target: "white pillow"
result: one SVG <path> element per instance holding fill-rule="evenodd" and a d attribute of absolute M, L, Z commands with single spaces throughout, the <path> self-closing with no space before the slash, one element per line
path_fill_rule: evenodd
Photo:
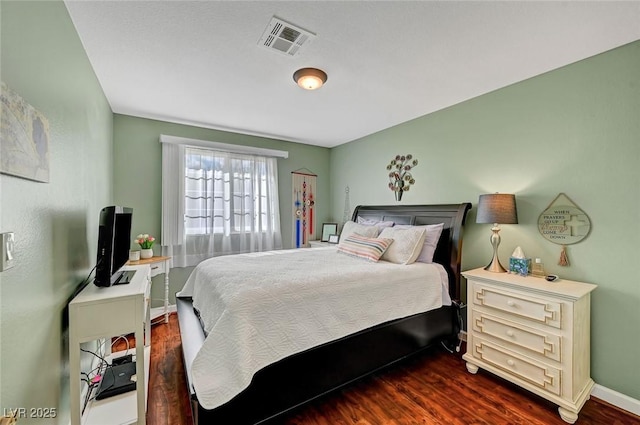
<path fill-rule="evenodd" d="M 379 231 L 376 226 L 369 226 L 356 223 L 352 221 L 345 222 L 345 224 L 340 235 L 340 244 L 342 244 L 342 241 L 346 239 L 350 236 L 355 233 L 365 237 L 374 238 L 378 236 Z"/>
<path fill-rule="evenodd" d="M 357 219 L 357 223 L 360 224 L 374 226 L 378 226 L 380 232 L 383 228 L 395 226 L 393 225 L 396 224 L 392 221 L 381 221 L 368 219 L 358 216 Z"/>
<path fill-rule="evenodd" d="M 420 226 L 417 227 L 403 228 L 390 227 L 383 229 L 379 237 L 385 239 L 393 239 L 393 242 L 384 253 L 380 259 L 399 264 L 412 264 L 422 251 L 427 230 Z"/>
<path fill-rule="evenodd" d="M 415 262 L 431 263 L 433 262 L 433 258 L 436 248 L 444 227 L 444 223 L 438 223 L 440 224 L 415 226 L 407 225 L 397 225 L 393 228 L 426 228 L 426 234 L 422 250 L 418 256 Z"/>

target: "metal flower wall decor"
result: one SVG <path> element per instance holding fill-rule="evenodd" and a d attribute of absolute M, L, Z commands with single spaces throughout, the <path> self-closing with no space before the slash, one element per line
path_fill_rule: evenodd
<path fill-rule="evenodd" d="M 389 181 L 388 188 L 394 192 L 396 200 L 399 201 L 402 199 L 402 195 L 404 191 L 409 191 L 411 184 L 412 186 L 415 182 L 410 170 L 418 165 L 418 160 L 413 158 L 411 154 L 406 155 L 398 155 L 388 164 L 386 168 L 389 172 Z"/>

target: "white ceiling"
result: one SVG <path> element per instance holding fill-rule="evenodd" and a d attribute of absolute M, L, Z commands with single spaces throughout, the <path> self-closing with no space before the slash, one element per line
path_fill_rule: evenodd
<path fill-rule="evenodd" d="M 67 8 L 113 112 L 329 147 L 335 146 L 640 39 L 640 2 L 599 2 L 399 1 L 66 1 Z M 273 15 L 317 34 L 317 38 L 294 58 L 259 46 L 258 41 Z M 293 82 L 292 73 L 301 67 L 319 67 L 329 74 L 326 85 L 317 91 L 303 91 Z"/>

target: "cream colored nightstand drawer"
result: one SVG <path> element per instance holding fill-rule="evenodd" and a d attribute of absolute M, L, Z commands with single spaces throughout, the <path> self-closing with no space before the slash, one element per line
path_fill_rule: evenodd
<path fill-rule="evenodd" d="M 477 358 L 488 364 L 503 370 L 514 376 L 549 392 L 557 395 L 561 395 L 561 371 L 554 367 L 489 343 L 479 338 L 474 338 L 472 342 L 473 357 Z"/>
<path fill-rule="evenodd" d="M 524 349 L 549 359 L 561 362 L 561 340 L 560 336 L 522 325 L 502 317 L 490 315 L 476 310 L 472 310 L 472 324 L 473 330 L 480 336 L 488 336 L 493 337 L 511 345 L 508 348 L 515 350 Z"/>
<path fill-rule="evenodd" d="M 555 301 L 539 299 L 526 294 L 521 294 L 505 291 L 501 288 L 495 288 L 476 283 L 473 285 L 473 292 L 472 297 L 474 305 L 492 308 L 506 313 L 536 322 L 541 323 L 557 328 L 561 328 L 561 304 Z"/>

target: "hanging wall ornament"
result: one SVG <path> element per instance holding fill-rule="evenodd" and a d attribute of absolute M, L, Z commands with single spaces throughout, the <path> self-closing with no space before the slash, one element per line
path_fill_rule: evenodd
<path fill-rule="evenodd" d="M 586 213 L 582 210 L 572 201 L 564 193 L 560 193 L 539 216 L 538 223 L 538 228 L 542 236 L 551 242 L 561 245 L 562 247 L 558 264 L 561 266 L 569 266 L 569 260 L 566 249 L 567 245 L 575 244 L 583 240 L 589 234 L 591 227 L 591 223 L 589 218 Z"/>
<path fill-rule="evenodd" d="M 292 223 L 293 227 L 292 232 L 292 246 L 295 248 L 305 247 L 309 246 L 309 240 L 314 239 L 315 231 L 314 227 L 315 223 L 314 211 L 316 202 L 315 198 L 316 190 L 316 180 L 317 176 L 307 169 L 303 168 L 292 172 Z"/>
<path fill-rule="evenodd" d="M 410 186 L 416 183 L 410 171 L 410 170 L 418 165 L 418 160 L 413 158 L 411 154 L 405 155 L 396 155 L 395 158 L 390 161 L 386 168 L 388 172 L 389 181 L 388 186 L 390 190 L 394 192 L 396 201 L 400 201 L 404 192 L 410 190 Z"/>

